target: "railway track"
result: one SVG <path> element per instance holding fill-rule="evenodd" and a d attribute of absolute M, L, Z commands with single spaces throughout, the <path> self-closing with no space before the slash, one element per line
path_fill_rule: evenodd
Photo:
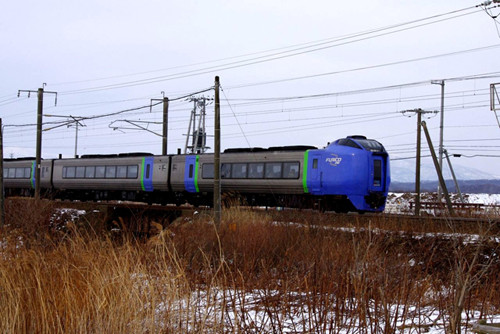
<path fill-rule="evenodd" d="M 271 219 L 277 222 L 316 225 L 372 227 L 383 226 L 391 226 L 395 230 L 417 230 L 421 232 L 449 232 L 456 228 L 466 229 L 473 233 L 478 233 L 487 228 L 492 233 L 500 234 L 500 215 L 484 214 L 478 214 L 463 216 L 436 216 L 426 215 L 416 216 L 408 214 L 382 213 L 347 213 L 321 212 L 314 210 L 305 210 L 282 208 L 248 207 L 238 207 L 223 210 L 237 210 L 242 213 L 247 211 L 262 216 L 264 221 Z M 209 217 L 213 214 L 210 207 L 195 207 L 187 205 L 178 206 L 172 205 L 149 205 L 145 203 L 113 201 L 107 202 L 53 201 L 45 201 L 58 210 L 72 209 L 85 211 L 87 221 L 96 221 L 106 224 L 112 229 L 123 231 L 131 231 L 148 235 L 155 229 L 168 227 L 175 222 L 189 221 L 196 215 Z M 29 201 L 34 199 L 24 198 L 10 198 L 9 201 L 17 201 L 19 206 L 23 206 L 22 201 Z"/>

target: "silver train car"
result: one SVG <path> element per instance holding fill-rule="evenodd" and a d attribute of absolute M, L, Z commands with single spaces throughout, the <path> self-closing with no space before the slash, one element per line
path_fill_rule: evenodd
<path fill-rule="evenodd" d="M 384 210 L 390 181 L 389 157 L 381 143 L 362 136 L 351 136 L 336 141 L 321 149 L 309 146 L 276 147 L 272 148 L 230 149 L 221 154 L 221 190 L 226 197 L 241 204 L 267 206 L 279 206 L 340 211 L 379 212 Z M 124 200 L 163 204 L 174 204 L 213 205 L 214 154 L 156 156 L 146 153 L 85 156 L 79 158 L 43 160 L 41 164 L 41 190 L 44 195 L 56 198 L 75 200 Z M 33 196 L 35 181 L 35 163 L 33 158 L 4 160 L 5 195 L 10 196 Z"/>

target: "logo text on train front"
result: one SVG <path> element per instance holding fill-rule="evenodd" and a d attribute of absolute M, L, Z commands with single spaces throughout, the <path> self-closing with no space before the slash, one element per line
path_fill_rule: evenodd
<path fill-rule="evenodd" d="M 326 162 L 330 164 L 331 166 L 335 167 L 339 165 L 341 163 L 342 159 L 342 158 L 335 154 L 332 154 L 331 157 L 326 158 Z"/>

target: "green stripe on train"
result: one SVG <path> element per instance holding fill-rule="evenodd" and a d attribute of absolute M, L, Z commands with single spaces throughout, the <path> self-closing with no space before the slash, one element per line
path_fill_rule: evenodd
<path fill-rule="evenodd" d="M 194 185 L 197 193 L 199 192 L 198 181 L 198 175 L 199 161 L 199 157 L 200 156 L 196 155 L 195 165 L 194 178 Z"/>
<path fill-rule="evenodd" d="M 306 150 L 304 154 L 304 158 L 303 173 L 303 185 L 304 193 L 309 193 L 309 191 L 307 187 L 307 180 L 308 162 L 308 158 L 309 150 Z"/>
<path fill-rule="evenodd" d="M 141 188 L 144 192 L 145 190 L 144 182 L 145 166 L 145 159 L 143 156 L 141 165 L 140 178 Z"/>

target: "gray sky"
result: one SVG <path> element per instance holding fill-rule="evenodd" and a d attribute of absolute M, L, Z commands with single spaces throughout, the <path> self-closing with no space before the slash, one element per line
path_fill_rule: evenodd
<path fill-rule="evenodd" d="M 454 158 L 453 163 L 500 176 L 500 130 L 489 106 L 489 84 L 500 81 L 500 25 L 472 0 L 440 1 L 359 1 L 355 2 L 311 1 L 138 1 L 30 1 L 4 3 L 0 15 L 0 75 L 0 116 L 5 126 L 4 149 L 6 157 L 35 156 L 35 126 L 22 126 L 36 123 L 36 94 L 17 96 L 18 90 L 36 90 L 46 82 L 45 90 L 58 92 L 57 107 L 53 95 L 45 94 L 44 113 L 51 115 L 93 117 L 149 105 L 151 98 L 158 99 L 164 94 L 171 99 L 213 87 L 215 74 L 221 79 L 222 147 L 297 145 L 322 146 L 345 135 L 360 134 L 382 141 L 394 161 L 415 156 L 416 117 L 399 112 L 408 109 L 440 110 L 440 86 L 430 82 L 446 79 L 444 143 L 448 151 L 474 157 Z M 161 138 L 149 132 L 134 130 L 112 130 L 109 125 L 127 125 L 119 120 L 161 122 L 161 106 L 155 106 L 151 114 L 147 108 L 112 116 L 85 120 L 78 137 L 78 154 L 133 152 L 161 153 Z M 169 154 L 184 146 L 192 102 L 181 99 L 170 103 L 169 134 Z M 75 128 L 66 126 L 43 132 L 43 157 L 73 156 L 75 148 Z M 439 140 L 439 115 L 432 115 L 426 120 L 436 147 Z M 207 132 L 213 132 L 213 104 L 207 108 Z M 160 133 L 161 125 L 152 123 L 147 129 Z M 65 118 L 44 117 L 45 122 L 61 121 Z M 195 96 L 213 97 L 212 91 Z M 491 14 L 498 15 L 500 8 L 491 8 Z"/>

